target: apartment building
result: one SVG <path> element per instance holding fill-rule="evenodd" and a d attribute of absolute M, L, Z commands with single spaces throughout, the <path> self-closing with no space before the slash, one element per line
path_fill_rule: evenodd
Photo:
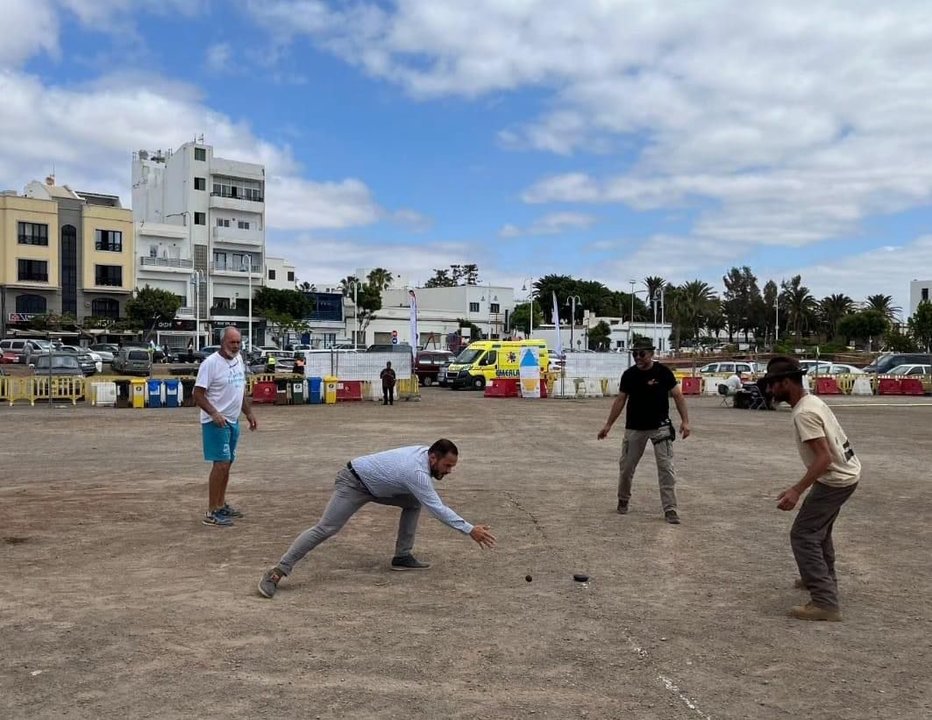
<path fill-rule="evenodd" d="M 168 152 L 139 150 L 132 156 L 133 212 L 137 235 L 136 251 L 137 285 L 163 289 L 175 294 L 183 301 L 175 322 L 160 328 L 160 340 L 174 347 L 184 346 L 193 338 L 199 346 L 218 341 L 223 327 L 233 325 L 245 331 L 249 328 L 249 296 L 264 284 L 266 260 L 265 211 L 265 170 L 262 165 L 226 159 L 214 155 L 214 149 L 200 139 Z M 253 319 L 253 342 L 257 345 L 264 343 L 265 322 L 257 317 Z"/>
<path fill-rule="evenodd" d="M 27 329 L 32 318 L 48 313 L 73 317 L 79 325 L 90 324 L 91 319 L 116 320 L 124 316 L 126 301 L 130 299 L 134 286 L 134 235 L 131 211 L 122 207 L 118 197 L 99 193 L 76 191 L 65 185 L 58 186 L 51 175 L 44 182 L 34 181 L 27 185 L 22 196 L 10 191 L 0 194 L 0 331 L 4 335 L 19 329 Z"/>

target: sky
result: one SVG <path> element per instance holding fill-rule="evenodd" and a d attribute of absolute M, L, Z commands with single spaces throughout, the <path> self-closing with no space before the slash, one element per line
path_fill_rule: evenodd
<path fill-rule="evenodd" d="M 325 285 L 365 267 L 384 266 L 419 284 L 451 263 L 477 263 L 481 281 L 520 287 L 550 272 L 597 280 L 620 291 L 652 274 L 677 282 L 699 278 L 720 290 L 728 267 L 748 264 L 763 282 L 799 274 L 817 297 L 842 291 L 857 299 L 883 292 L 907 308 L 909 280 L 932 278 L 932 15 L 925 0 L 783 0 L 778 3 L 714 0 L 674 3 L 646 0 L 347 0 L 4 0 L 0 32 L 0 189 L 18 189 L 54 170 L 59 183 L 81 190 L 119 194 L 128 208 L 133 151 L 175 148 L 201 134 L 224 157 L 266 164 L 268 253 L 294 261 L 299 279 Z"/>

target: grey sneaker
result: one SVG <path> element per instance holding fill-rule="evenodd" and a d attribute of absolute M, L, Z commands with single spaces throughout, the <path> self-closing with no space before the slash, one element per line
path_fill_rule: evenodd
<path fill-rule="evenodd" d="M 227 517 L 232 518 L 241 518 L 245 515 L 239 510 L 228 504 L 224 504 L 224 506 L 217 511 L 219 513 Z"/>
<path fill-rule="evenodd" d="M 666 522 L 670 524 L 680 524 L 680 520 L 676 510 L 667 510 L 664 515 Z"/>
<path fill-rule="evenodd" d="M 619 500 L 617 506 L 617 514 L 627 514 L 628 512 L 629 505 L 628 501 Z"/>
<path fill-rule="evenodd" d="M 202 524 L 210 526 L 225 527 L 230 527 L 234 525 L 232 519 L 228 516 L 224 514 L 219 510 L 214 511 L 207 511 L 202 519 Z"/>
<path fill-rule="evenodd" d="M 280 568 L 276 566 L 265 573 L 258 585 L 258 590 L 261 595 L 266 598 L 272 598 L 277 590 L 277 585 L 282 578 L 287 574 Z"/>
<path fill-rule="evenodd" d="M 391 562 L 391 569 L 396 571 L 415 570 L 424 570 L 430 568 L 430 563 L 424 563 L 419 561 L 412 555 L 407 555 L 403 556 L 394 556 Z"/>

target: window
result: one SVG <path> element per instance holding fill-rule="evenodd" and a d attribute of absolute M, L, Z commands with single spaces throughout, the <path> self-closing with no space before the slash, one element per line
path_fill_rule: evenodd
<path fill-rule="evenodd" d="M 250 223 L 247 221 L 238 221 L 238 228 L 242 230 L 249 230 L 250 228 Z"/>
<path fill-rule="evenodd" d="M 97 229 L 96 234 L 95 249 L 101 251 L 118 252 L 122 252 L 122 231 L 103 230 Z"/>
<path fill-rule="evenodd" d="M 489 312 L 493 314 L 497 314 L 500 313 L 500 304 L 498 303 L 490 303 L 490 307 Z"/>
<path fill-rule="evenodd" d="M 269 269 L 268 272 L 268 279 L 271 280 L 275 280 L 276 278 L 276 271 L 273 269 Z"/>
<path fill-rule="evenodd" d="M 61 269 L 60 274 L 62 293 L 61 312 L 77 316 L 78 259 L 77 238 L 76 226 L 68 224 L 61 227 L 60 233 L 61 243 Z"/>
<path fill-rule="evenodd" d="M 198 191 L 206 191 L 206 178 L 202 177 L 194 177 L 194 189 Z"/>
<path fill-rule="evenodd" d="M 22 244 L 48 246 L 48 224 L 42 224 L 23 222 L 18 222 L 18 243 Z"/>
<path fill-rule="evenodd" d="M 100 298 L 92 301 L 91 306 L 91 312 L 94 317 L 105 318 L 115 320 L 119 320 L 119 302 L 111 298 Z"/>
<path fill-rule="evenodd" d="M 929 299 L 929 288 L 922 288 L 921 293 L 921 297 L 922 301 L 928 301 Z"/>
<path fill-rule="evenodd" d="M 259 181 L 222 176 L 215 176 L 212 185 L 212 194 L 216 196 L 260 202 L 263 200 L 262 193 L 262 185 Z"/>
<path fill-rule="evenodd" d="M 16 302 L 16 312 L 27 314 L 44 314 L 46 311 L 46 300 L 44 297 L 32 294 L 17 295 Z"/>
<path fill-rule="evenodd" d="M 226 227 L 226 228 L 230 227 L 230 221 L 229 219 L 217 218 L 216 223 L 218 227 Z"/>
<path fill-rule="evenodd" d="M 122 266 L 104 265 L 95 265 L 95 285 L 99 286 L 118 287 L 122 287 Z"/>
<path fill-rule="evenodd" d="M 497 351 L 489 351 L 485 357 L 479 362 L 480 366 L 494 366 L 497 361 Z"/>
<path fill-rule="evenodd" d="M 479 303 L 477 302 L 470 302 L 469 305 L 469 312 L 479 312 Z"/>
<path fill-rule="evenodd" d="M 214 252 L 214 264 L 216 270 L 227 270 L 227 254 L 223 252 Z"/>
<path fill-rule="evenodd" d="M 294 282 L 295 280 L 295 275 L 294 271 L 289 271 L 287 274 L 287 278 L 288 282 Z"/>
<path fill-rule="evenodd" d="M 48 282 L 48 261 L 18 259 L 18 281 L 43 282 Z"/>
<path fill-rule="evenodd" d="M 194 212 L 194 224 L 199 225 L 206 225 L 206 214 L 202 212 Z"/>
<path fill-rule="evenodd" d="M 194 157 L 195 161 L 206 161 L 207 157 L 206 148 L 197 148 L 197 146 L 194 150 Z"/>
<path fill-rule="evenodd" d="M 150 245 L 149 248 L 149 257 L 152 258 L 157 258 L 158 256 L 158 245 Z"/>

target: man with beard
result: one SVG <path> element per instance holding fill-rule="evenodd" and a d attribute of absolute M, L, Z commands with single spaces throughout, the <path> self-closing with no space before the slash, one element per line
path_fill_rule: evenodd
<path fill-rule="evenodd" d="M 451 440 L 441 439 L 429 446 L 408 446 L 356 458 L 338 471 L 333 494 L 321 518 L 316 525 L 299 535 L 277 565 L 266 572 L 258 585 L 259 593 L 266 598 L 273 598 L 280 580 L 291 573 L 295 565 L 319 544 L 336 534 L 359 509 L 370 502 L 402 508 L 396 543 L 395 554 L 391 562 L 391 570 L 423 570 L 430 567 L 429 563 L 419 562 L 412 553 L 419 514 L 422 505 L 438 520 L 470 537 L 482 547 L 493 548 L 496 540 L 487 526 L 470 524 L 443 503 L 433 486 L 432 479 L 440 480 L 452 471 L 458 460 L 458 449 Z"/>
<path fill-rule="evenodd" d="M 792 417 L 799 454 L 807 469 L 803 478 L 779 495 L 777 507 L 783 511 L 792 511 L 803 494 L 809 490 L 793 524 L 790 535 L 792 549 L 800 574 L 795 586 L 809 591 L 812 600 L 805 605 L 793 607 L 789 612 L 792 617 L 803 620 L 826 621 L 840 621 L 832 530 L 841 508 L 854 492 L 860 479 L 861 465 L 844 431 L 831 410 L 821 399 L 807 393 L 801 381 L 805 371 L 793 357 L 776 357 L 769 362 L 762 382 L 777 402 L 787 402 L 792 408 Z"/>

